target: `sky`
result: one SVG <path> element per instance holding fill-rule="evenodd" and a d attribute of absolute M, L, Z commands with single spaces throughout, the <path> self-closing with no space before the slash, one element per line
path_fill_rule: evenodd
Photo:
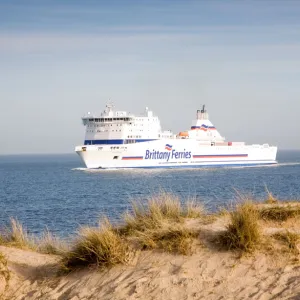
<path fill-rule="evenodd" d="M 0 1 L 0 154 L 37 153 L 72 153 L 75 146 L 83 143 L 85 129 L 80 120 L 87 111 L 100 113 L 108 101 L 112 101 L 117 110 L 125 110 L 138 114 L 147 106 L 160 118 L 163 129 L 177 132 L 189 129 L 198 109 L 205 103 L 212 122 L 227 140 L 276 145 L 281 149 L 300 149 L 300 1 L 248 1 L 134 0 L 86 1 L 48 0 Z"/>

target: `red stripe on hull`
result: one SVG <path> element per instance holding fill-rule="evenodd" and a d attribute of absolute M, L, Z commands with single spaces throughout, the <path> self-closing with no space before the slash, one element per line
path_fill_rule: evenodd
<path fill-rule="evenodd" d="M 244 157 L 248 157 L 248 154 L 244 154 L 242 155 L 193 155 L 193 158 L 231 158 Z"/>

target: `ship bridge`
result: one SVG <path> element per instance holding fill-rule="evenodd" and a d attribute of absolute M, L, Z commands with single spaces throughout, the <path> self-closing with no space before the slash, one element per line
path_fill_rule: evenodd
<path fill-rule="evenodd" d="M 107 104 L 105 110 L 99 115 L 94 115 L 89 112 L 82 119 L 83 123 L 86 127 L 86 132 L 84 144 L 86 145 L 107 144 L 129 144 L 150 141 L 165 138 L 173 138 L 174 136 L 172 132 L 162 132 L 160 122 L 157 116 L 154 116 L 153 112 L 146 107 L 144 112 L 140 116 L 136 116 L 126 112 L 127 111 L 114 111 L 114 108 L 112 104 Z"/>

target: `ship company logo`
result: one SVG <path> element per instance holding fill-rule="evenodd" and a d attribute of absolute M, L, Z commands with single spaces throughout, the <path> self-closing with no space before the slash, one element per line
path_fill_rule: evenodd
<path fill-rule="evenodd" d="M 213 126 L 210 126 L 203 124 L 200 126 L 193 126 L 192 125 L 191 130 L 200 130 L 205 131 L 209 130 L 213 130 L 217 129 Z"/>
<path fill-rule="evenodd" d="M 200 126 L 200 130 L 207 131 L 209 127 L 207 125 L 203 124 Z"/>
<path fill-rule="evenodd" d="M 166 144 L 165 147 L 166 150 L 171 151 L 172 149 L 172 145 L 168 144 Z"/>
<path fill-rule="evenodd" d="M 189 159 L 192 157 L 191 152 L 192 151 L 186 151 L 184 148 L 184 151 L 177 151 L 174 149 L 173 149 L 172 145 L 166 144 L 165 149 L 166 151 L 146 150 L 145 154 L 144 159 L 150 159 L 155 160 L 157 159 L 169 161 L 171 159 Z"/>

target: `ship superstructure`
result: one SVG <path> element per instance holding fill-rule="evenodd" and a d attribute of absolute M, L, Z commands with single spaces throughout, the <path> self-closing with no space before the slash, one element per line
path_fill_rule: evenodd
<path fill-rule="evenodd" d="M 264 165 L 277 163 L 276 159 L 277 147 L 266 144 L 260 145 L 247 145 L 243 142 L 227 142 L 210 121 L 204 105 L 201 110 L 197 110 L 196 119 L 192 122 L 191 129 L 174 134 L 170 131 L 162 131 L 159 118 L 147 107 L 142 114 L 138 116 L 122 111 L 114 111 L 113 105 L 108 104 L 103 112 L 99 116 L 89 113 L 82 118 L 83 123 L 86 127 L 84 144 L 76 147 L 75 151 L 79 154 L 87 168 L 134 168 L 199 167 L 210 167 L 236 165 Z"/>

